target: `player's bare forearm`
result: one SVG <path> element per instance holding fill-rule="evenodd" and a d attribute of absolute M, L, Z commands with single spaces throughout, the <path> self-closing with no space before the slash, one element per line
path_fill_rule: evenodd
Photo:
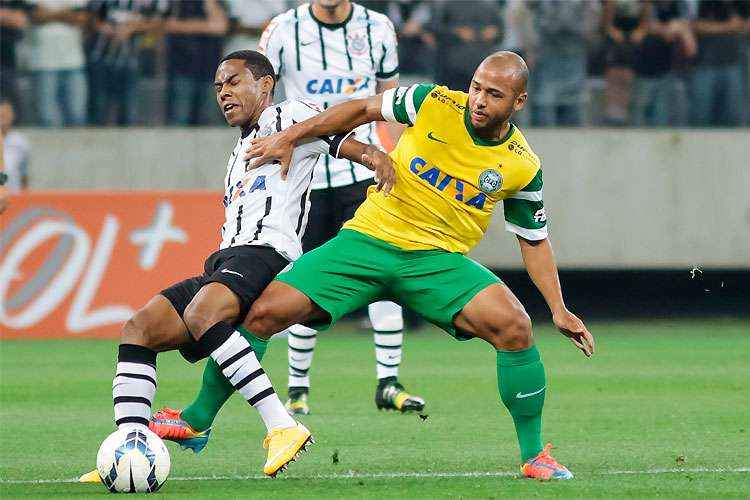
<path fill-rule="evenodd" d="M 383 192 L 387 196 L 391 190 L 395 181 L 395 169 L 389 156 L 374 145 L 362 143 L 349 137 L 345 140 L 339 149 L 338 157 L 362 164 L 369 169 L 375 171 L 376 189 Z"/>
<path fill-rule="evenodd" d="M 567 309 L 564 303 L 557 269 L 552 248 L 547 238 L 536 241 L 527 240 L 519 236 L 518 239 L 523 259 L 528 273 L 537 288 L 544 297 L 552 313 L 554 324 L 562 334 L 570 339 L 572 343 L 588 357 L 594 353 L 594 339 L 581 319 Z"/>
<path fill-rule="evenodd" d="M 348 133 L 362 124 L 383 119 L 380 110 L 383 96 L 377 95 L 369 98 L 352 100 L 334 106 L 310 118 L 295 124 L 284 130 L 266 137 L 253 139 L 250 147 L 243 159 L 251 161 L 253 167 L 275 160 L 279 160 L 282 166 L 282 177 L 286 175 L 294 146 L 304 139 Z"/>
<path fill-rule="evenodd" d="M 528 240 L 519 236 L 518 239 L 523 259 L 528 273 L 535 285 L 543 296 L 553 314 L 562 310 L 565 308 L 560 285 L 558 273 L 553 251 L 548 239 L 534 241 Z"/>
<path fill-rule="evenodd" d="M 381 94 L 367 98 L 356 99 L 335 105 L 313 117 L 296 124 L 283 131 L 293 143 L 306 138 L 347 133 L 366 123 L 383 120 L 380 109 L 381 109 L 382 99 Z"/>

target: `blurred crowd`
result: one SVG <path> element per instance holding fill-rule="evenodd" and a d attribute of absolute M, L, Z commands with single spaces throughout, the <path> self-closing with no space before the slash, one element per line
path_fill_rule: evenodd
<path fill-rule="evenodd" d="M 531 67 L 530 106 L 517 118 L 526 126 L 741 126 L 750 124 L 750 0 L 515 0 L 417 1 L 397 0 L 357 2 L 388 15 L 398 32 L 401 82 L 432 81 L 465 89 L 475 67 L 486 54 L 499 49 L 515 50 L 525 57 Z M 269 19 L 300 2 L 280 0 L 0 0 L 0 90 L 4 105 L 14 107 L 16 120 L 25 125 L 53 127 L 95 125 L 207 125 L 223 123 L 214 103 L 211 85 L 216 64 L 221 55 L 240 48 L 254 48 Z"/>

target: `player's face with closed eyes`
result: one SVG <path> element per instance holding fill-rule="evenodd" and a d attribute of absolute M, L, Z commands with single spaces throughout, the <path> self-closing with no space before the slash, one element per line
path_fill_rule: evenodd
<path fill-rule="evenodd" d="M 272 88 L 272 77 L 264 77 L 255 79 L 251 71 L 246 66 L 243 60 L 232 60 L 223 61 L 217 69 L 214 84 L 218 104 L 229 126 L 247 126 L 257 119 L 261 112 Z"/>
<path fill-rule="evenodd" d="M 510 118 L 513 112 L 520 110 L 526 102 L 526 91 L 519 91 L 516 80 L 513 75 L 507 75 L 504 71 L 491 68 L 486 68 L 481 64 L 475 73 L 470 85 L 468 100 L 469 110 L 471 122 L 475 129 L 494 129 Z"/>

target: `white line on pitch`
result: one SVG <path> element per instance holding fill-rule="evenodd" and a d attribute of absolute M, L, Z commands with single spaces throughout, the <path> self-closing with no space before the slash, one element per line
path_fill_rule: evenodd
<path fill-rule="evenodd" d="M 465 478 L 488 477 L 514 477 L 519 475 L 514 472 L 497 471 L 483 472 L 395 472 L 367 473 L 350 471 L 345 473 L 298 476 L 286 476 L 278 479 L 313 480 L 379 479 L 418 478 Z M 684 473 L 750 473 L 750 467 L 741 467 L 737 468 L 659 468 L 640 470 L 613 470 L 593 473 L 593 475 L 650 475 Z M 171 477 L 168 481 L 194 481 L 247 480 L 264 480 L 269 478 L 262 475 L 245 476 L 241 475 L 225 475 L 223 476 L 207 476 Z M 77 479 L 8 480 L 0 478 L 0 484 L 47 484 L 78 483 Z"/>

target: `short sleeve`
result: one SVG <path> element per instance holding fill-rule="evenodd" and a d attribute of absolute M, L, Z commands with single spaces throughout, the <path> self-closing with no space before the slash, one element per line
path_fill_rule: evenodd
<path fill-rule="evenodd" d="M 510 196 L 503 201 L 506 230 L 516 234 L 528 240 L 536 241 L 545 239 L 548 235 L 547 226 L 547 220 L 543 200 L 543 184 L 541 168 L 526 187 Z"/>
<path fill-rule="evenodd" d="M 258 51 L 266 56 L 271 63 L 277 76 L 281 75 L 283 68 L 283 31 L 280 27 L 282 15 L 274 17 L 263 32 L 258 44 Z"/>
<path fill-rule="evenodd" d="M 436 86 L 435 84 L 415 84 L 409 87 L 399 87 L 386 90 L 382 95 L 382 102 L 381 113 L 385 121 L 403 124 L 409 126 L 413 126 L 416 121 L 417 114 L 422 104 L 427 96 Z"/>
<path fill-rule="evenodd" d="M 323 136 L 304 140 L 296 146 L 303 151 L 305 156 L 324 154 L 330 155 L 337 158 L 341 145 L 348 137 L 353 136 L 354 131 L 344 134 L 339 134 L 331 136 Z M 300 100 L 290 101 L 291 123 L 286 126 L 306 120 L 315 116 L 321 112 L 320 108 L 315 104 Z"/>
<path fill-rule="evenodd" d="M 397 38 L 394 27 L 391 21 L 386 19 L 384 24 L 383 47 L 383 53 L 375 76 L 377 80 L 384 81 L 391 80 L 398 77 L 399 70 L 399 66 L 397 44 Z"/>

